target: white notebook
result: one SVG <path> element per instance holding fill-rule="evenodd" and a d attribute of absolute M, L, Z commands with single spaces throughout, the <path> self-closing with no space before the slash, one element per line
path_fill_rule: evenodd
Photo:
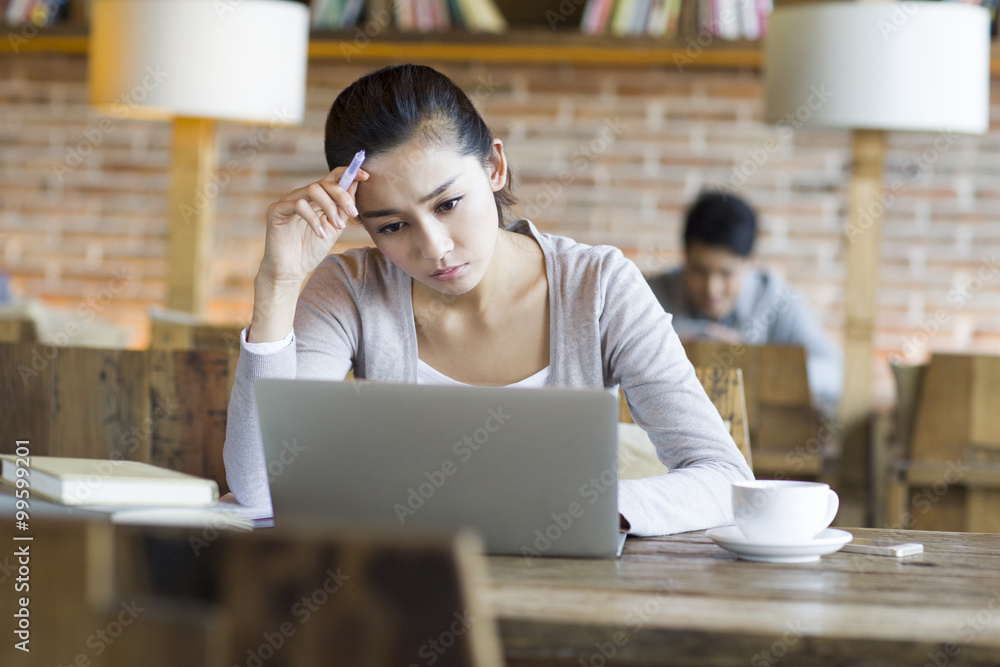
<path fill-rule="evenodd" d="M 206 479 L 141 462 L 114 460 L 38 456 L 22 457 L 3 455 L 2 477 L 7 483 L 17 486 L 19 479 L 26 479 L 31 497 L 40 497 L 68 505 L 184 506 L 189 507 L 201 507 L 211 505 L 219 498 L 218 487 L 214 480 Z"/>

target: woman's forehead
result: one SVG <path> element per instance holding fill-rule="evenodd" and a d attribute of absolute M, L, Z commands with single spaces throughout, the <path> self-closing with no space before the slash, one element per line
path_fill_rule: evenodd
<path fill-rule="evenodd" d="M 370 175 L 369 180 L 359 185 L 358 195 L 378 197 L 382 194 L 398 193 L 422 197 L 434 191 L 444 183 L 456 177 L 460 180 L 472 168 L 480 164 L 474 156 L 462 155 L 455 149 L 421 142 L 410 142 L 398 148 L 367 160 L 363 167 Z"/>

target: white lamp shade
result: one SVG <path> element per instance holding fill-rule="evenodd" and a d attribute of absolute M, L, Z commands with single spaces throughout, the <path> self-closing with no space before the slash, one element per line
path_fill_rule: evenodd
<path fill-rule="evenodd" d="M 770 17 L 765 49 L 765 79 L 766 121 L 808 126 L 865 129 L 943 131 L 982 133 L 989 127 L 990 14 L 986 8 L 955 2 L 846 2 L 778 7 Z"/>
<path fill-rule="evenodd" d="M 285 124 L 301 123 L 304 107 L 310 12 L 305 4 L 283 0 L 94 0 L 91 11 L 91 33 L 89 63 L 89 102 L 116 117 L 167 118 L 177 116 Z"/>

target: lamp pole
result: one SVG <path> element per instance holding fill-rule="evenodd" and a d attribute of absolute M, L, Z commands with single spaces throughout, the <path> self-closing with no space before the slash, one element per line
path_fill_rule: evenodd
<path fill-rule="evenodd" d="M 873 412 L 872 376 L 881 230 L 884 206 L 880 198 L 883 182 L 886 131 L 880 130 L 858 130 L 852 132 L 852 166 L 849 187 L 847 225 L 845 229 L 846 258 L 844 348 L 844 384 L 839 410 L 843 433 L 839 480 L 842 503 L 841 519 L 852 525 L 869 525 L 871 510 L 868 503 L 869 443 L 869 417 Z"/>
<path fill-rule="evenodd" d="M 169 224 L 167 292 L 167 308 L 202 316 L 206 314 L 210 277 L 210 255 L 214 229 L 215 201 L 208 188 L 217 166 L 216 145 L 216 123 L 213 119 L 178 117 L 172 121 L 171 157 L 168 214 Z"/>

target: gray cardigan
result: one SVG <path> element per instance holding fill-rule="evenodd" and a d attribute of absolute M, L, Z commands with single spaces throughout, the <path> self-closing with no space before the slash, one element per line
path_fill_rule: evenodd
<path fill-rule="evenodd" d="M 550 304 L 550 386 L 605 388 L 622 387 L 636 423 L 648 433 L 669 473 L 646 479 L 619 481 L 618 493 L 619 512 L 630 522 L 632 535 L 650 536 L 732 524 L 731 483 L 753 475 L 695 374 L 666 315 L 635 265 L 612 246 L 590 246 L 562 237 L 539 233 L 528 220 L 517 220 L 506 229 L 534 237 L 544 253 Z M 224 458 L 229 486 L 242 505 L 267 507 L 271 501 L 252 389 L 255 380 L 264 377 L 341 380 L 353 368 L 356 377 L 380 381 L 417 383 L 417 339 L 411 299 L 411 278 L 372 247 L 328 256 L 314 271 L 299 298 L 294 325 L 295 343 L 271 354 L 255 354 L 244 346 L 239 360 L 229 406 Z"/>

